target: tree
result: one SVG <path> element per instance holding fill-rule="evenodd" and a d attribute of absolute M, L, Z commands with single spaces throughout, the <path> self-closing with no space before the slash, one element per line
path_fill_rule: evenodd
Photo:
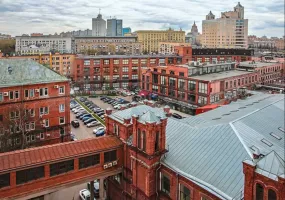
<path fill-rule="evenodd" d="M 1 152 L 19 149 L 24 149 L 30 146 L 30 141 L 35 141 L 41 136 L 37 135 L 41 132 L 44 132 L 44 124 L 45 120 L 43 120 L 35 115 L 36 111 L 36 103 L 28 105 L 24 103 L 18 103 L 16 104 L 9 105 L 2 109 L 3 112 L 1 112 L 3 117 L 2 122 L 0 125 L 2 134 L 0 137 L 1 147 Z"/>
<path fill-rule="evenodd" d="M 8 39 L 6 40 L 0 40 L 0 50 L 5 54 L 11 54 L 15 52 L 15 45 L 16 41 L 13 39 Z"/>

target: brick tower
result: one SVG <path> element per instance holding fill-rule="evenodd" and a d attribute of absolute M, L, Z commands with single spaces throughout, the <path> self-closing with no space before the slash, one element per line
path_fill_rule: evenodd
<path fill-rule="evenodd" d="M 146 199 L 148 200 L 156 198 L 157 190 L 158 190 L 157 183 L 157 176 L 158 178 L 157 170 L 160 165 L 160 160 L 162 156 L 166 151 L 165 146 L 166 139 L 165 132 L 166 134 L 167 117 L 159 118 L 151 111 L 149 111 L 139 117 L 135 115 L 132 117 L 133 127 L 132 145 L 130 145 L 130 154 L 132 170 L 132 178 L 131 191 L 132 198 L 139 200 L 142 199 Z"/>

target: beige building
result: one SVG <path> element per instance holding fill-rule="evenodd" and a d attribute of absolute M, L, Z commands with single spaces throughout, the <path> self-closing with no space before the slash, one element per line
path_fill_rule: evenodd
<path fill-rule="evenodd" d="M 240 3 L 236 6 L 233 11 L 222 12 L 220 18 L 215 19 L 215 15 L 211 12 L 206 16 L 206 20 L 203 20 L 202 25 L 202 46 L 209 48 L 248 48 L 248 19 L 244 19 L 244 7 Z"/>
<path fill-rule="evenodd" d="M 189 43 L 182 43 L 166 42 L 159 42 L 159 51 L 157 51 L 161 54 L 167 55 L 172 54 L 176 53 L 175 52 L 175 51 L 174 47 L 177 46 L 191 46 L 191 44 Z"/>
<path fill-rule="evenodd" d="M 76 53 L 93 54 L 113 54 L 140 54 L 141 52 L 141 43 L 137 42 L 137 37 L 132 36 L 132 37 L 119 36 L 111 37 L 105 36 L 107 37 L 75 37 L 75 45 Z"/>
<path fill-rule="evenodd" d="M 149 52 L 147 53 L 154 52 L 159 52 L 159 47 L 160 49 L 159 43 L 162 42 L 168 42 L 181 43 L 185 43 L 185 31 L 180 30 L 178 31 L 172 30 L 174 29 L 170 29 L 168 30 L 144 30 L 136 31 L 137 37 L 138 37 L 138 41 L 142 43 L 142 48 L 143 52 Z"/>

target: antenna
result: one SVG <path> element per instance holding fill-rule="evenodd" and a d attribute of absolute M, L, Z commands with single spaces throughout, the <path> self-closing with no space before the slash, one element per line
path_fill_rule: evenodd
<path fill-rule="evenodd" d="M 99 8 L 99 13 L 100 15 L 101 8 Z"/>

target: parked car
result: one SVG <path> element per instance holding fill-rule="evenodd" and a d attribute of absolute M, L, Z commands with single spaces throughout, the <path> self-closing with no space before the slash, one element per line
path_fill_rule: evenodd
<path fill-rule="evenodd" d="M 101 130 L 105 130 L 106 129 L 102 126 L 98 127 L 93 130 L 94 135 L 95 134 L 99 131 Z"/>
<path fill-rule="evenodd" d="M 182 116 L 176 113 L 174 113 L 173 112 L 172 117 L 179 119 L 182 119 Z"/>
<path fill-rule="evenodd" d="M 80 112 L 86 110 L 83 108 L 81 108 L 74 111 L 75 115 L 76 114 Z"/>
<path fill-rule="evenodd" d="M 94 188 L 93 186 L 94 193 L 94 197 L 99 198 L 99 182 L 96 180 L 94 180 Z M 88 191 L 89 190 L 90 191 L 91 190 L 89 181 L 87 184 Z"/>
<path fill-rule="evenodd" d="M 114 106 L 114 109 L 120 109 L 121 108 L 121 104 L 118 104 Z"/>
<path fill-rule="evenodd" d="M 85 117 L 84 117 L 81 119 L 83 122 L 88 119 L 92 118 L 92 116 L 87 116 Z"/>
<path fill-rule="evenodd" d="M 101 123 L 97 121 L 93 121 L 87 124 L 87 126 L 88 128 L 93 127 L 94 127 L 101 124 Z"/>
<path fill-rule="evenodd" d="M 79 117 L 80 120 L 81 118 L 81 120 L 85 117 L 89 116 L 89 117 L 93 116 L 89 113 L 88 113 L 86 114 L 85 114 Z"/>
<path fill-rule="evenodd" d="M 95 134 L 97 138 L 98 137 L 103 136 L 105 134 L 105 130 L 101 130 L 99 131 Z"/>
<path fill-rule="evenodd" d="M 79 101 L 80 100 L 82 102 L 86 101 L 88 99 L 84 97 L 80 97 Z"/>
<path fill-rule="evenodd" d="M 79 119 L 79 117 L 85 114 L 88 114 L 87 111 L 83 111 L 81 112 L 80 112 L 76 114 L 76 118 Z"/>
<path fill-rule="evenodd" d="M 94 121 L 98 121 L 94 118 L 90 118 L 90 119 L 84 121 L 84 123 L 86 126 L 89 122 L 90 123 Z"/>
<path fill-rule="evenodd" d="M 93 111 L 97 114 L 105 111 L 102 109 L 99 110 Z"/>
<path fill-rule="evenodd" d="M 90 195 L 91 195 L 89 190 L 85 189 L 81 190 L 80 189 L 79 195 L 81 199 L 82 200 L 90 200 Z M 94 196 L 94 200 L 97 200 L 95 198 Z"/>
<path fill-rule="evenodd" d="M 71 123 L 74 128 L 76 128 L 80 126 L 80 124 L 78 120 L 73 120 Z"/>
<path fill-rule="evenodd" d="M 71 133 L 70 136 L 71 134 L 71 141 L 77 141 L 78 140 L 75 135 Z"/>
<path fill-rule="evenodd" d="M 105 114 L 104 110 L 103 112 L 97 113 L 97 114 L 99 117 Z"/>
<path fill-rule="evenodd" d="M 80 105 L 72 109 L 72 113 L 73 112 L 83 107 L 80 106 Z"/>
<path fill-rule="evenodd" d="M 106 98 L 106 96 L 100 96 L 100 100 L 102 100 Z"/>

